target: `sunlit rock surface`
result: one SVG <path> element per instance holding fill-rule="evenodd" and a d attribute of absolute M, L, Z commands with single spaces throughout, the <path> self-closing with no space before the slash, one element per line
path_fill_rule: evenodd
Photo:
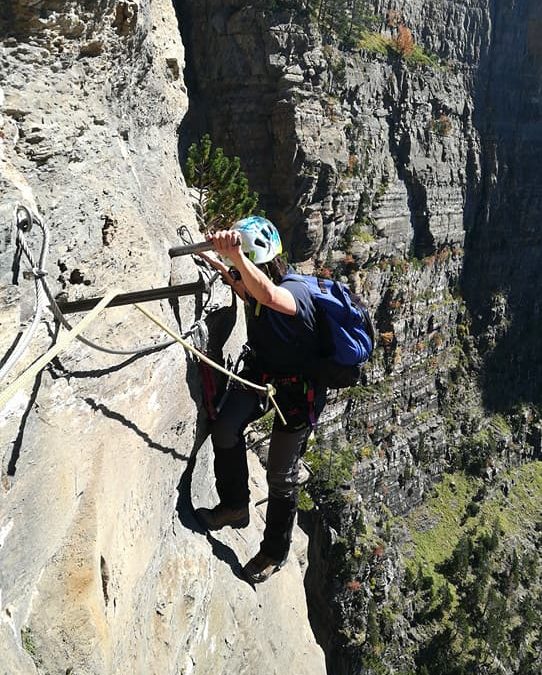
<path fill-rule="evenodd" d="M 240 568 L 257 550 L 263 526 L 262 506 L 252 511 L 252 525 L 241 533 L 226 532 L 208 541 L 191 516 L 191 455 L 200 450 L 192 491 L 207 505 L 212 498 L 202 397 L 198 365 L 179 345 L 137 356 L 103 354 L 76 341 L 8 402 L 1 416 L 0 561 L 0 671 L 14 675 L 36 673 L 122 674 L 131 673 L 324 673 L 324 660 L 309 627 L 303 585 L 306 542 L 299 531 L 289 565 L 263 589 L 254 590 L 240 578 Z M 15 250 L 13 210 L 18 202 L 37 212 L 50 229 L 50 245 L 44 267 L 53 293 L 65 300 L 100 296 L 113 287 L 126 292 L 198 280 L 198 269 L 187 257 L 170 262 L 167 248 L 181 243 L 176 230 L 184 224 L 196 239 L 198 231 L 178 163 L 177 132 L 188 105 L 183 78 L 184 54 L 172 5 L 167 1 L 42 2 L 12 2 L 1 8 L 0 134 L 2 352 L 11 348 L 21 327 L 29 324 L 34 313 L 33 285 L 23 258 L 17 286 L 11 269 Z M 85 337 L 111 349 L 130 350 L 167 340 L 161 330 L 131 306 L 108 310 L 86 330 Z M 179 333 L 187 332 L 202 315 L 202 303 L 227 308 L 232 298 L 217 285 L 212 296 L 180 298 L 177 308 L 166 301 L 152 303 L 148 308 Z M 10 381 L 53 343 L 54 323 L 47 309 L 29 348 L 6 379 Z M 263 499 L 265 482 L 262 468 L 253 460 L 254 496 Z M 37 223 L 26 238 L 37 259 L 43 238 Z M 191 340 L 204 348 L 207 334 L 203 323 Z M 243 332 L 233 337 L 230 348 L 235 354 Z M 67 317 L 75 324 L 82 314 Z"/>

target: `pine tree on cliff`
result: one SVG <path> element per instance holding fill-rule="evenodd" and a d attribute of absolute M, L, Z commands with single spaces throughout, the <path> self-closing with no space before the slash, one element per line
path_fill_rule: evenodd
<path fill-rule="evenodd" d="M 266 7 L 272 11 L 289 10 L 295 13 L 309 13 L 317 25 L 322 35 L 329 41 L 339 40 L 343 47 L 350 48 L 354 47 L 363 30 L 369 29 L 377 18 L 372 13 L 372 8 L 366 0 L 266 0 Z"/>
<path fill-rule="evenodd" d="M 247 177 L 241 169 L 239 157 L 228 158 L 220 147 L 213 148 L 210 136 L 206 133 L 199 142 L 190 145 L 184 171 L 187 184 L 195 190 L 197 214 L 201 231 L 209 232 L 231 226 L 237 220 L 254 212 L 258 205 L 259 197 L 258 193 L 250 191 Z"/>
<path fill-rule="evenodd" d="M 370 28 L 376 18 L 371 12 L 371 8 L 366 0 L 307 0 L 306 6 L 314 17 L 323 35 L 329 38 L 336 36 L 342 44 L 348 48 L 353 47 L 363 31 Z"/>

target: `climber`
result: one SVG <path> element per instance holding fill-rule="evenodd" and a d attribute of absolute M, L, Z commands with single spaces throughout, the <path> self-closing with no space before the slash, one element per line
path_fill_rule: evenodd
<path fill-rule="evenodd" d="M 259 216 L 251 216 L 236 223 L 230 230 L 220 231 L 210 236 L 214 249 L 222 259 L 232 264 L 232 270 L 218 259 L 202 254 L 223 276 L 225 280 L 246 303 L 247 333 L 249 351 L 244 363 L 242 377 L 260 384 L 271 382 L 277 391 L 277 402 L 286 420 L 286 426 L 275 416 L 270 439 L 267 464 L 268 500 L 265 529 L 259 552 L 242 568 L 245 578 L 252 583 L 263 582 L 286 563 L 298 502 L 300 460 L 318 416 L 324 407 L 326 395 L 325 387 L 313 384 L 305 374 L 306 366 L 317 359 L 319 351 L 314 302 L 306 285 L 295 280 L 281 281 L 286 272 L 286 265 L 281 256 L 282 246 L 278 232 L 271 222 Z M 263 396 L 252 390 L 233 386 L 212 426 L 211 434 L 214 452 L 215 485 L 221 502 L 213 508 L 200 508 L 195 511 L 198 519 L 209 531 L 225 527 L 242 528 L 249 524 L 249 500 L 248 471 L 244 431 L 249 423 L 266 413 Z"/>

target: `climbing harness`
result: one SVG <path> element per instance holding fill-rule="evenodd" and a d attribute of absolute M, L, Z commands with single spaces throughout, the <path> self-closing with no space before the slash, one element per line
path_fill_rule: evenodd
<path fill-rule="evenodd" d="M 222 367 L 187 342 L 185 338 L 173 331 L 154 315 L 141 305 L 134 301 L 134 294 L 123 294 L 120 289 L 111 290 L 94 302 L 89 312 L 74 328 L 66 321 L 45 280 L 44 264 L 46 259 L 49 242 L 49 233 L 41 220 L 31 213 L 30 209 L 19 204 L 15 207 L 14 218 L 17 230 L 17 249 L 13 269 L 15 282 L 18 277 L 18 269 L 22 252 L 30 263 L 35 280 L 37 299 L 35 316 L 29 329 L 18 343 L 2 368 L 0 374 L 4 377 L 18 360 L 29 344 L 41 317 L 47 299 L 52 310 L 67 331 L 60 332 L 54 345 L 30 366 L 0 393 L 0 409 L 26 384 L 33 378 L 54 358 L 75 340 L 79 339 L 93 347 L 111 353 L 131 354 L 154 350 L 177 342 L 203 362 L 234 380 L 263 394 L 269 399 L 275 408 L 282 422 L 287 424 L 275 400 L 276 389 L 270 384 L 261 386 L 244 379 Z M 154 345 L 129 352 L 113 350 L 95 345 L 80 335 L 99 315 L 119 297 L 124 300 L 119 304 L 132 304 L 173 339 L 160 345 Z M 24 232 L 29 230 L 34 222 L 39 224 L 43 232 L 43 241 L 38 265 L 37 266 L 24 236 Z"/>
<path fill-rule="evenodd" d="M 303 385 L 303 393 L 307 403 L 307 410 L 310 427 L 313 432 L 316 428 L 317 424 L 315 409 L 315 390 L 312 382 L 302 375 L 280 376 L 274 376 L 268 373 L 262 373 L 262 377 L 261 379 L 263 384 L 270 382 L 274 385 L 290 385 L 294 386 L 299 385 Z M 296 408 L 295 413 L 300 411 Z"/>

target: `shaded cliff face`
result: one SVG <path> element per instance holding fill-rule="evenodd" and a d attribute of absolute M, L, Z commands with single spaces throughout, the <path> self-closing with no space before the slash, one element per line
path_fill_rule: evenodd
<path fill-rule="evenodd" d="M 191 111 L 187 118 L 200 120 L 190 131 L 209 131 L 217 144 L 238 155 L 269 214 L 279 224 L 294 259 L 316 258 L 318 269 L 345 276 L 371 303 L 380 337 L 380 350 L 366 370 L 366 384 L 383 388 L 376 398 L 368 391 L 333 409 L 347 424 L 329 426 L 351 443 L 373 445 L 375 460 L 362 463 L 365 498 L 373 500 L 375 483 L 384 482 L 393 510 L 402 510 L 419 501 L 432 476 L 451 464 L 468 430 L 476 430 L 484 414 L 481 403 L 507 387 L 520 359 L 525 366 L 520 373 L 533 389 L 537 370 L 526 373 L 527 364 L 535 360 L 528 334 L 535 322 L 523 321 L 507 308 L 507 299 L 536 316 L 536 285 L 528 281 L 539 260 L 536 246 L 527 263 L 525 245 L 515 258 L 506 243 L 520 240 L 509 216 L 516 207 L 525 227 L 536 233 L 538 167 L 531 168 L 538 131 L 536 120 L 539 63 L 535 37 L 538 12 L 533 6 L 495 7 L 485 0 L 472 3 L 446 1 L 400 4 L 375 2 L 368 5 L 380 19 L 378 27 L 391 39 L 395 33 L 385 20 L 387 10 L 399 11 L 426 59 L 399 58 L 366 42 L 364 48 L 344 53 L 324 42 L 303 13 L 261 11 L 269 3 L 214 2 L 198 3 L 185 0 L 175 4 L 189 18 L 184 29 Z M 471 314 L 475 332 L 483 335 L 477 346 L 484 355 L 488 345 L 498 348 L 482 362 L 483 388 L 451 382 L 449 377 L 479 364 L 469 337 Z M 525 120 L 525 131 L 514 144 L 509 107 Z M 418 447 L 432 447 L 427 459 L 418 462 Z M 511 192 L 517 184 L 523 191 L 514 199 Z M 466 307 L 461 284 L 466 287 L 468 303 Z M 528 393 L 515 401 L 533 399 Z M 495 324 L 485 336 L 487 322 Z"/>
<path fill-rule="evenodd" d="M 312 673 L 324 672 L 324 660 L 309 627 L 302 582 L 305 542 L 298 532 L 292 560 L 267 590 L 256 592 L 239 579 L 240 567 L 256 552 L 263 527 L 262 507 L 252 512 L 252 525 L 240 535 L 232 532 L 207 540 L 191 516 L 191 480 L 195 451 L 199 449 L 192 488 L 197 505 L 214 503 L 210 462 L 197 366 L 176 346 L 142 355 L 110 355 L 74 343 L 2 409 L 0 419 L 0 615 L 1 671 L 15 675 L 41 672 L 93 674 L 130 673 L 225 673 L 266 668 Z M 99 296 L 112 287 L 130 291 L 196 281 L 199 272 L 191 260 L 170 261 L 166 250 L 178 242 L 177 228 L 184 224 L 196 234 L 197 226 L 177 160 L 177 128 L 188 106 L 182 75 L 184 57 L 172 4 L 167 0 L 80 2 L 19 0 L 0 7 L 0 304 L 2 309 L 0 352 L 9 351 L 34 314 L 33 284 L 23 258 L 17 284 L 12 269 L 15 252 L 14 206 L 21 202 L 40 214 L 50 229 L 50 245 L 44 266 L 52 292 L 72 299 Z M 111 308 L 86 330 L 84 336 L 105 347 L 128 350 L 163 341 L 164 335 L 133 308 Z M 225 309 L 232 299 L 217 286 L 211 297 L 181 298 L 177 306 L 155 302 L 150 309 L 180 333 L 202 317 L 202 303 Z M 50 347 L 57 327 L 46 310 L 28 350 L 9 376 L 9 381 Z M 37 224 L 26 236 L 36 258 L 43 241 Z M 254 463 L 253 493 L 262 498 L 263 471 Z M 242 336 L 232 341 L 234 353 Z M 76 324 L 82 315 L 68 317 Z"/>
<path fill-rule="evenodd" d="M 542 10 L 537 2 L 493 4 L 491 10 L 492 26 L 489 46 L 481 62 L 476 85 L 476 124 L 482 140 L 482 181 L 470 212 L 467 254 L 465 262 L 465 285 L 477 327 L 482 333 L 482 347 L 487 352 L 485 368 L 484 394 L 489 405 L 502 410 L 519 403 L 534 401 L 539 405 L 542 397 L 538 327 L 540 320 L 540 286 L 542 204 L 540 155 L 542 139 L 542 61 L 541 42 Z"/>
<path fill-rule="evenodd" d="M 470 8 L 461 3 L 435 3 L 430 7 L 415 3 L 404 11 L 407 20 L 415 26 L 418 39 L 431 35 L 430 48 L 442 48 L 442 58 L 455 60 L 445 68 L 408 68 L 368 52 L 346 55 L 323 43 L 308 21 L 287 12 L 262 16 L 261 4 L 249 5 L 237 2 L 176 3 L 190 16 L 184 36 L 189 49 L 188 72 L 194 116 L 228 152 L 238 154 L 263 202 L 291 242 L 294 257 L 300 260 L 333 247 L 349 226 L 373 215 L 375 198 L 386 195 L 384 208 L 391 207 L 386 239 L 391 240 L 387 253 L 408 251 L 412 243 L 417 255 L 424 255 L 443 242 L 460 242 L 468 149 L 477 153 L 477 137 L 472 128 L 471 67 L 487 37 L 485 2 Z M 439 137 L 434 123 L 444 115 L 452 121 L 449 138 Z M 374 12 L 384 19 L 386 8 L 375 2 Z M 451 36 L 444 46 L 438 37 L 445 34 Z"/>

